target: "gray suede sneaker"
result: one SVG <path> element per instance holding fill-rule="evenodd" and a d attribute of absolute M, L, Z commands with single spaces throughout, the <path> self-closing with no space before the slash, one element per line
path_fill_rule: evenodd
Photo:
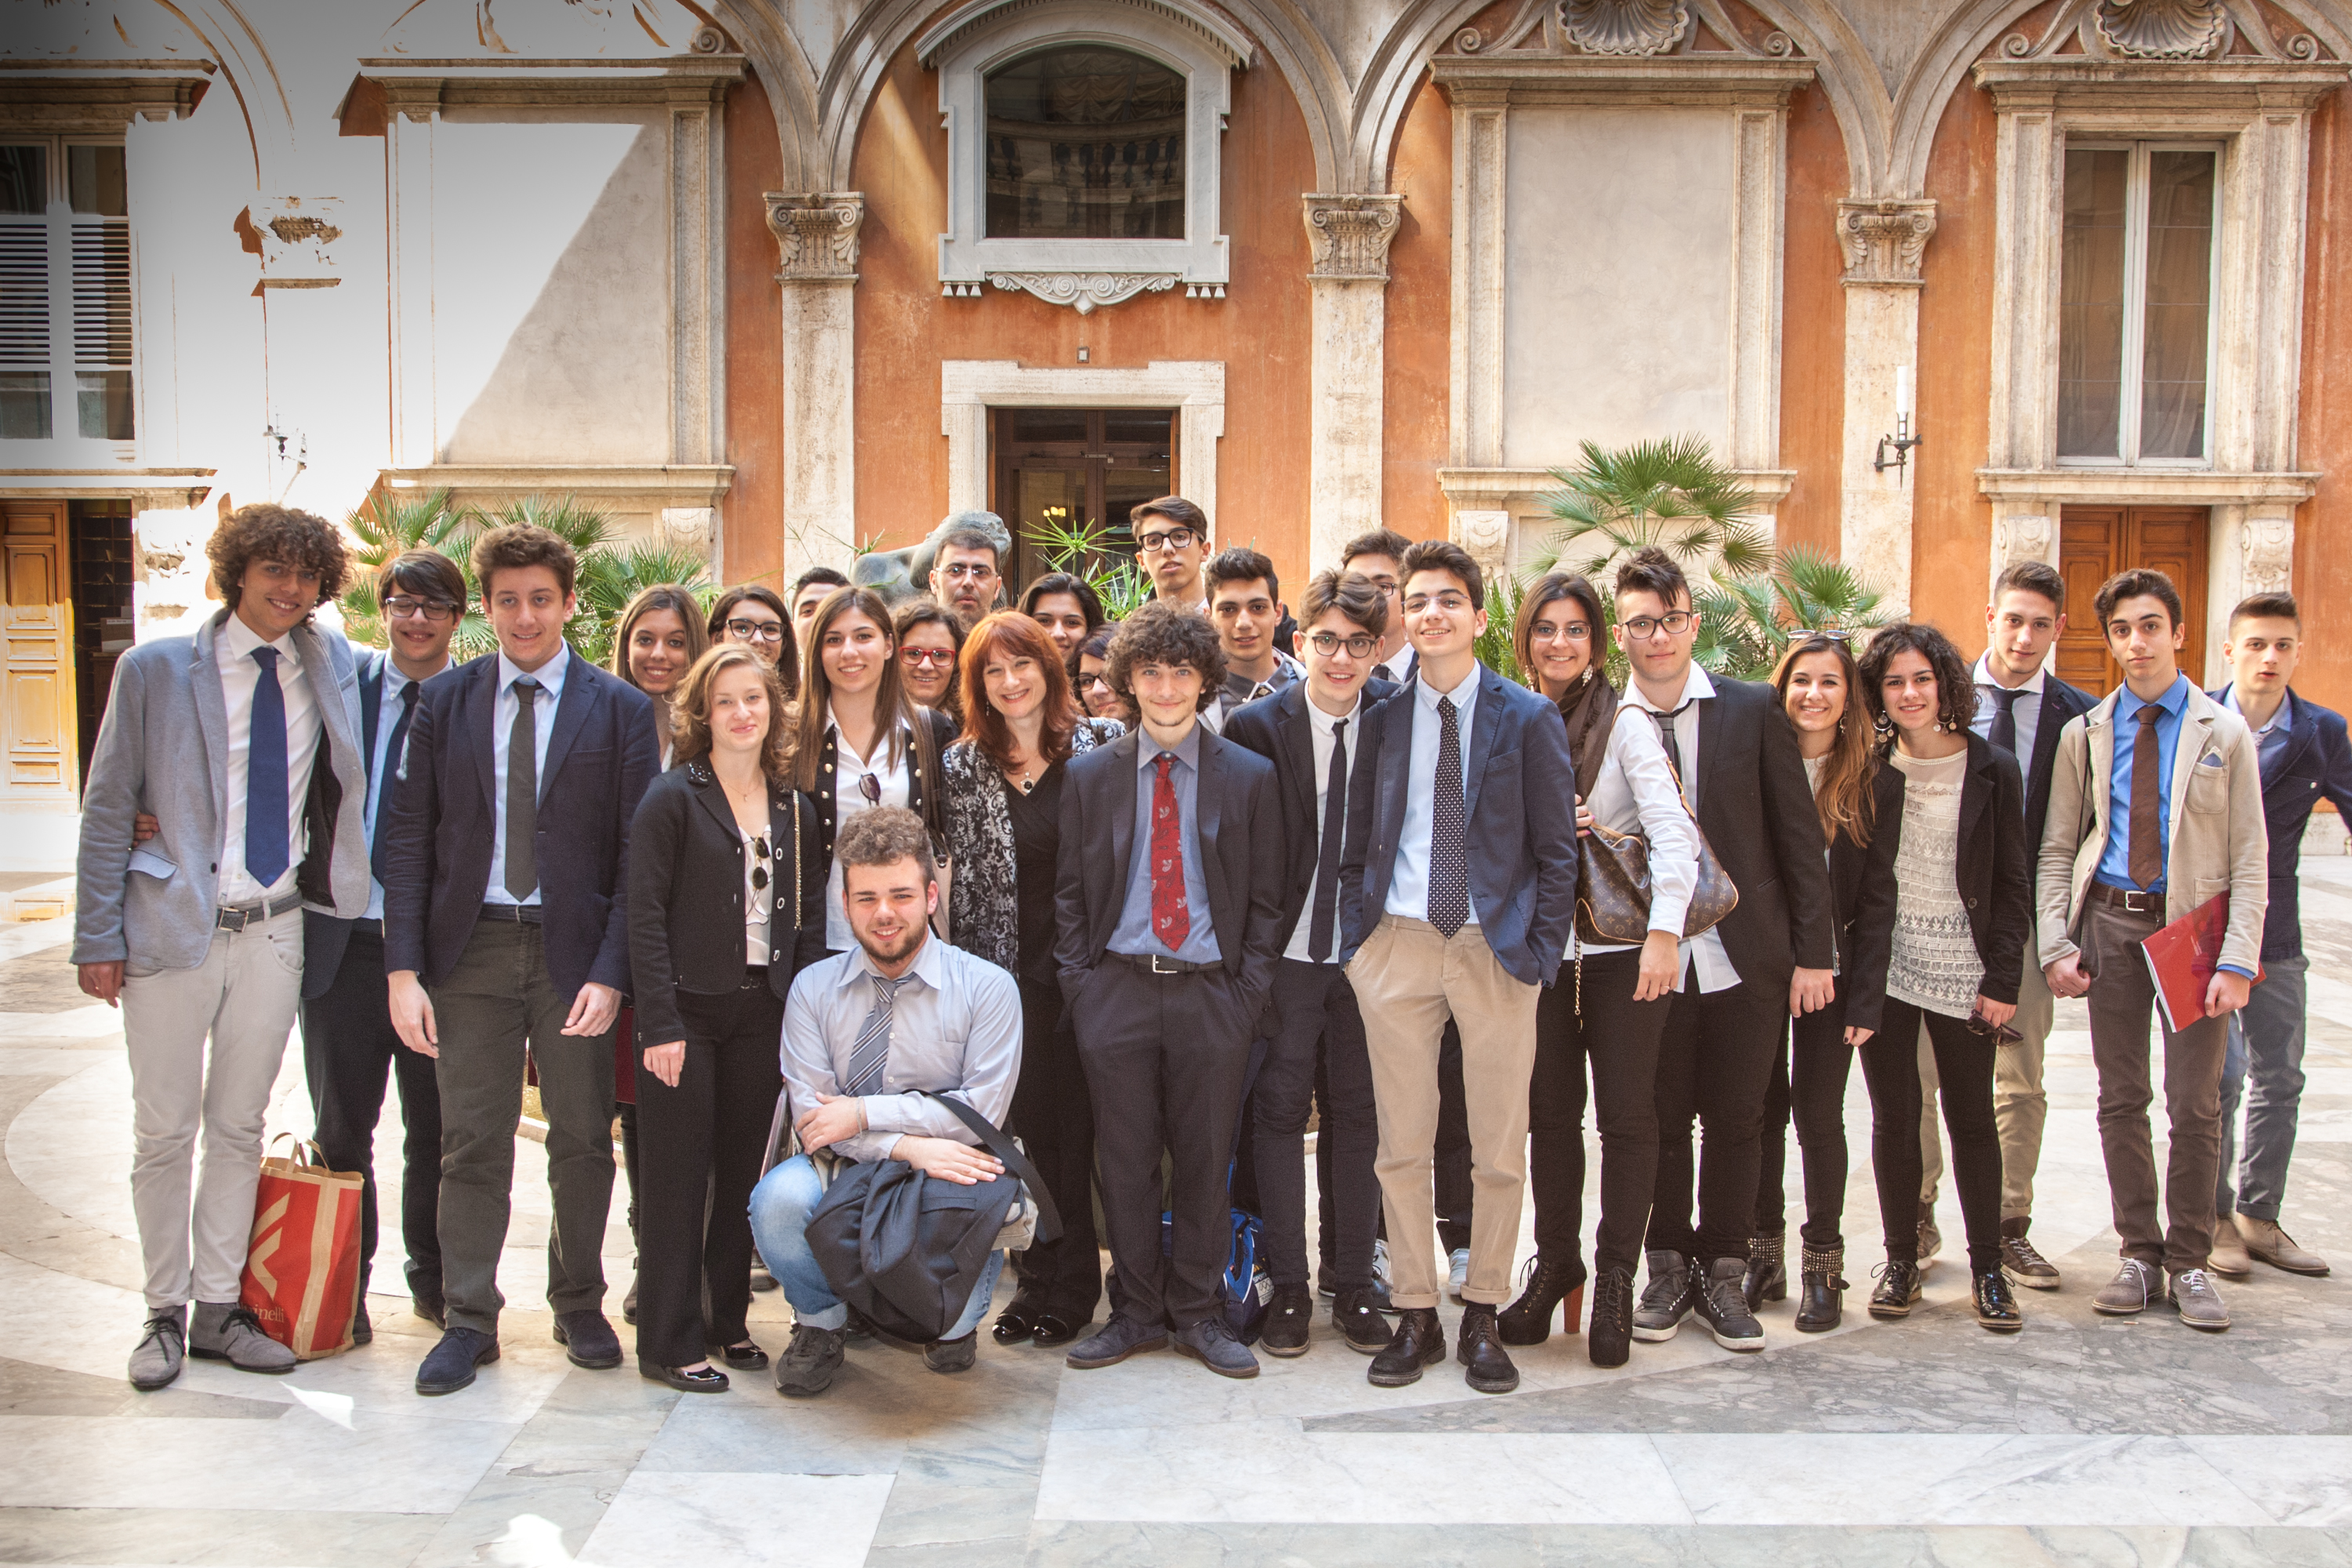
<path fill-rule="evenodd" d="M 133 1387 L 144 1391 L 160 1389 L 173 1382 L 182 1371 L 185 1351 L 184 1306 L 152 1310 L 146 1321 L 142 1338 L 129 1360 L 128 1375 Z"/>
<path fill-rule="evenodd" d="M 2172 1300 L 2182 1322 L 2191 1327 L 2210 1331 L 2226 1331 L 2231 1325 L 2231 1320 L 2210 1274 L 2204 1269 L 2189 1269 L 2172 1276 L 2170 1283 Z"/>
<path fill-rule="evenodd" d="M 264 1334 L 251 1310 L 239 1303 L 215 1303 L 195 1302 L 186 1346 L 189 1352 L 200 1358 L 224 1360 L 240 1371 L 280 1375 L 294 1369 L 298 1361 L 292 1350 Z"/>

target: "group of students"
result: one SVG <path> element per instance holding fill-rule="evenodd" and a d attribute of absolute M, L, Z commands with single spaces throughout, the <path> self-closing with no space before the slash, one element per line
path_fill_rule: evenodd
<path fill-rule="evenodd" d="M 1256 1349 L 1305 1354 L 1320 1309 L 1379 1386 L 1408 1385 L 1452 1352 L 1478 1392 L 1517 1386 L 1509 1351 L 1584 1325 L 1591 1361 L 1611 1367 L 1696 1316 L 1727 1349 L 1761 1349 L 1760 1304 L 1789 1293 L 1781 1167 L 1793 1123 L 1803 1178 L 1797 1329 L 1841 1321 L 1848 1070 L 1862 1057 L 1885 1247 L 1869 1312 L 1906 1315 L 1932 1256 L 1940 1102 L 1979 1323 L 2019 1329 L 2015 1285 L 2060 1284 L 2029 1236 L 2053 995 L 2087 995 L 2120 1268 L 2094 1305 L 2228 1326 L 2210 1272 L 2327 1269 L 2279 1227 L 2300 1088 L 2304 1010 L 2294 860 L 2315 802 L 2352 809 L 2345 721 L 2289 689 L 2303 634 L 2289 595 L 2249 598 L 2230 622 L 2231 682 L 2209 697 L 2178 670 L 2182 607 L 2160 573 L 2120 573 L 2094 605 L 2124 683 L 2097 701 L 2051 671 L 2067 587 L 2039 562 L 2001 574 L 1974 666 L 1932 625 L 1797 631 L 1769 684 L 1715 678 L 1697 665 L 1692 588 L 1663 552 L 1636 552 L 1607 589 L 1559 571 L 1527 585 L 1511 635 L 1524 686 L 1479 663 L 1484 574 L 1458 545 L 1367 532 L 1288 605 L 1263 553 L 1213 549 L 1200 509 L 1169 496 L 1132 520 L 1153 599 L 1114 626 L 1082 578 L 1044 576 L 1010 609 L 987 518 L 950 519 L 921 596 L 898 605 L 823 567 L 778 593 L 647 588 L 619 618 L 609 671 L 570 651 L 576 563 L 562 540 L 528 524 L 485 531 L 471 561 L 498 652 L 453 666 L 467 584 L 446 556 L 411 551 L 376 572 L 388 648 L 357 651 L 311 618 L 351 572 L 331 525 L 273 505 L 237 511 L 208 545 L 220 613 L 122 658 L 85 791 L 75 958 L 85 991 L 125 1011 L 148 1317 L 129 1373 L 142 1389 L 171 1383 L 188 1352 L 268 1373 L 294 1363 L 238 1301 L 268 1095 L 299 1007 L 320 1145 L 330 1165 L 365 1172 L 358 1342 L 378 1230 L 371 1142 L 389 1087 L 406 1125 L 401 1226 L 414 1310 L 444 1331 L 415 1375 L 420 1394 L 457 1391 L 496 1357 L 519 1095 L 536 1078 L 552 1198 L 546 1300 L 572 1363 L 621 1365 L 601 1258 L 618 1108 L 639 1268 L 624 1303 L 643 1374 L 694 1393 L 772 1363 L 746 1321 L 753 1287 L 781 1284 L 795 1319 L 772 1375 L 785 1394 L 821 1394 L 862 1326 L 820 1268 L 806 1230 L 841 1163 L 898 1160 L 952 1184 L 1003 1173 L 943 1095 L 1019 1136 L 1065 1226 L 1012 1258 L 1018 1285 L 989 1335 L 1097 1369 L 1168 1344 L 1230 1377 L 1259 1371 L 1222 1299 L 1238 1203 L 1260 1215 L 1271 1295 Z M 2150 1042 L 2153 990 L 2134 944 L 2222 892 L 2230 923 L 2203 1016 Z M 1604 880 L 1580 872 L 1639 837 L 1649 885 L 1631 934 L 1588 935 Z M 927 1363 L 965 1370 L 1006 1258 L 996 1255 Z M 1602 1167 L 1591 1265 L 1581 1241 L 1588 1084 Z M 1319 1268 L 1307 1256 L 1304 1133 L 1318 1116 Z M 2148 1119 L 2158 1060 L 2171 1131 L 2162 1213 Z M 1512 1276 L 1530 1177 L 1538 1254 Z M 2228 1158 L 2238 1100 L 2249 1102 L 2243 1160 Z"/>

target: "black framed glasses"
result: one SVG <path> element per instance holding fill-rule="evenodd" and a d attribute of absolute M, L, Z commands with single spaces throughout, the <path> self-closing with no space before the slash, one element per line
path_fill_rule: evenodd
<path fill-rule="evenodd" d="M 1326 631 L 1311 634 L 1309 643 L 1318 655 L 1328 658 L 1333 657 L 1343 647 L 1350 657 L 1358 658 L 1369 658 L 1378 649 L 1380 639 L 1369 635 L 1358 635 L 1343 638 L 1336 634 Z"/>
<path fill-rule="evenodd" d="M 1147 554 L 1189 548 L 1198 537 L 1192 528 L 1181 526 L 1165 530 L 1139 534 L 1137 540 L 1139 552 Z"/>
<path fill-rule="evenodd" d="M 1639 616 L 1620 623 L 1622 629 L 1631 637 L 1639 640 L 1648 640 L 1662 630 L 1670 636 L 1678 636 L 1690 628 L 1696 619 L 1695 613 L 1677 609 L 1661 616 Z"/>
<path fill-rule="evenodd" d="M 430 623 L 444 624 L 456 618 L 459 607 L 446 601 L 410 595 L 395 595 L 382 601 L 382 608 L 386 619 L 401 619 L 420 616 Z"/>
<path fill-rule="evenodd" d="M 730 618 L 723 626 L 730 637 L 740 642 L 780 643 L 784 634 L 783 623 L 756 621 L 747 618 Z"/>

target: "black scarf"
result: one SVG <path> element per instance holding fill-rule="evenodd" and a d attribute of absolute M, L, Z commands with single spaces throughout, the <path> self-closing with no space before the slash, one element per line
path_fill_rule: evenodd
<path fill-rule="evenodd" d="M 1567 730 L 1571 759 L 1579 793 L 1588 797 L 1603 763 L 1620 697 L 1595 663 L 1590 666 L 1558 703 Z"/>

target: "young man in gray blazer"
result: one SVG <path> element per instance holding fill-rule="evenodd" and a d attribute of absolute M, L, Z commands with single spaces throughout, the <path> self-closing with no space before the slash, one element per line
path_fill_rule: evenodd
<path fill-rule="evenodd" d="M 315 605 L 341 589 L 347 559 L 333 526 L 310 513 L 259 503 L 233 513 L 206 545 L 214 586 L 226 605 L 191 635 L 146 641 L 120 660 L 83 796 L 74 958 L 83 992 L 122 1011 L 134 1098 L 133 1198 L 144 1262 L 148 1319 L 128 1370 L 134 1387 L 153 1390 L 174 1380 L 187 1351 L 254 1372 L 290 1372 L 294 1354 L 265 1335 L 238 1294 L 250 1237 L 267 1103 L 295 1017 L 302 974 L 304 908 L 353 920 L 365 912 L 370 888 L 355 666 L 346 640 L 312 626 Z M 140 814 L 155 818 L 154 837 L 133 843 Z M 199 1129 L 205 1155 L 191 1186 Z"/>

